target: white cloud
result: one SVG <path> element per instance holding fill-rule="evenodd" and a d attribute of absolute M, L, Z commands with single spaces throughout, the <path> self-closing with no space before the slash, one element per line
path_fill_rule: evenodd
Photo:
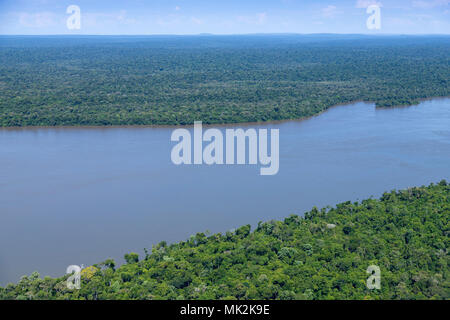
<path fill-rule="evenodd" d="M 156 24 L 164 27 L 168 27 L 185 26 L 189 24 L 201 25 L 205 23 L 204 22 L 203 20 L 199 18 L 194 16 L 190 17 L 184 16 L 177 14 L 168 14 L 170 15 L 158 17 L 156 20 Z"/>
<path fill-rule="evenodd" d="M 259 24 L 262 24 L 266 22 L 267 14 L 265 13 L 259 13 L 258 15 L 257 13 L 258 19 Z"/>
<path fill-rule="evenodd" d="M 117 16 L 116 17 L 116 18 L 120 23 L 125 24 L 132 24 L 136 23 L 136 20 L 132 18 L 127 17 L 127 11 L 125 10 L 121 10 Z"/>
<path fill-rule="evenodd" d="M 19 20 L 19 24 L 25 27 L 37 28 L 41 28 L 45 27 L 54 26 L 56 23 L 57 18 L 55 14 L 51 12 L 40 12 L 34 13 L 20 12 L 18 15 Z"/>
<path fill-rule="evenodd" d="M 179 11 L 181 8 L 178 6 L 176 6 L 175 9 L 177 11 Z"/>
<path fill-rule="evenodd" d="M 336 16 L 339 12 L 337 9 L 337 7 L 332 5 L 328 5 L 328 6 L 322 9 L 322 16 L 329 18 L 332 17 Z"/>
<path fill-rule="evenodd" d="M 192 22 L 199 25 L 204 23 L 203 22 L 203 21 L 195 17 L 191 17 L 190 21 L 191 19 L 191 23 Z"/>
<path fill-rule="evenodd" d="M 357 0 L 356 4 L 355 5 L 356 8 L 362 8 L 366 9 L 368 7 L 372 5 L 376 5 L 380 7 L 382 7 L 382 3 L 378 1 L 374 0 Z"/>
<path fill-rule="evenodd" d="M 254 15 L 250 16 L 238 16 L 237 19 L 240 22 L 248 24 L 256 25 L 260 25 L 265 23 L 267 19 L 267 13 L 263 12 L 265 13 L 258 13 Z"/>
<path fill-rule="evenodd" d="M 424 1 L 420 0 L 418 1 L 413 1 L 413 7 L 420 8 L 433 8 L 441 6 L 447 6 L 450 4 L 450 0 L 442 0 Z"/>
<path fill-rule="evenodd" d="M 175 15 L 171 14 L 170 15 L 163 17 L 158 17 L 156 21 L 157 24 L 161 26 L 172 26 L 181 24 L 182 22 L 179 15 Z"/>
<path fill-rule="evenodd" d="M 91 12 L 83 13 L 82 11 L 81 18 L 82 23 L 85 27 L 112 26 L 119 24 L 122 25 L 129 25 L 136 24 L 137 20 L 129 17 L 126 10 L 122 10 L 116 13 L 97 13 Z"/>
<path fill-rule="evenodd" d="M 391 17 L 393 18 L 388 18 L 387 20 L 390 25 L 400 26 L 403 27 L 408 26 L 406 27 L 411 27 L 415 26 L 415 23 L 411 20 L 407 18 L 399 17 Z"/>

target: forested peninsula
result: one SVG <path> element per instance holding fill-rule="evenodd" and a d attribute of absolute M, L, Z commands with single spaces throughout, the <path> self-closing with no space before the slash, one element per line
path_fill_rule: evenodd
<path fill-rule="evenodd" d="M 186 241 L 170 244 L 163 241 L 155 246 L 142 257 L 133 252 L 125 255 L 127 263 L 119 267 L 110 259 L 81 270 L 81 289 L 68 289 L 66 282 L 68 275 L 60 278 L 41 277 L 36 271 L 30 276 L 25 276 L 16 284 L 10 284 L 0 290 L 0 299 L 222 299 L 450 299 L 449 265 L 450 203 L 450 184 L 443 180 L 437 184 L 384 193 L 380 199 L 367 199 L 360 202 L 347 202 L 321 209 L 314 208 L 302 216 L 292 215 L 281 221 L 260 222 L 252 232 L 250 224 L 222 234 L 198 233 Z M 372 289 L 367 288 L 367 268 L 372 265 L 378 266 L 380 270 L 380 288 Z"/>
<path fill-rule="evenodd" d="M 199 121 L 209 124 L 271 121 L 302 118 L 319 113 L 334 105 L 362 100 L 374 102 L 378 107 L 416 104 L 423 98 L 450 96 L 450 36 L 389 36 L 325 35 L 162 36 L 0 36 L 0 127 L 23 126 L 183 125 Z"/>

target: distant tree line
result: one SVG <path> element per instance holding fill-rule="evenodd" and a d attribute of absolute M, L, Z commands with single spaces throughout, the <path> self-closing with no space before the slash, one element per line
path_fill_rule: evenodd
<path fill-rule="evenodd" d="M 333 105 L 360 100 L 373 101 L 379 107 L 416 104 L 423 98 L 450 95 L 450 37 L 344 37 L 272 36 L 220 37 L 206 36 L 202 37 L 98 38 L 0 38 L 0 126 L 153 125 L 172 124 L 192 124 L 194 120 L 212 123 L 258 122 L 306 117 L 316 114 Z"/>

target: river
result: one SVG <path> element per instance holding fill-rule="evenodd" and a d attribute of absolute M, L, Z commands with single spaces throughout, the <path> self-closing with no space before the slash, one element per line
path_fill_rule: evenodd
<path fill-rule="evenodd" d="M 264 176 L 259 174 L 260 165 L 175 166 L 170 159 L 170 152 L 175 143 L 169 141 L 173 128 L 42 128 L 0 129 L 0 285 L 18 281 L 22 275 L 37 271 L 44 275 L 59 276 L 64 274 L 68 265 L 74 264 L 87 266 L 111 257 L 120 263 L 124 254 L 132 251 L 140 252 L 163 240 L 170 242 L 184 240 L 197 232 L 223 232 L 241 225 L 285 217 L 292 213 L 300 215 L 314 206 L 321 207 L 349 200 L 356 201 L 372 196 L 377 198 L 385 191 L 430 183 L 450 178 L 450 98 L 440 98 L 421 102 L 418 106 L 376 109 L 373 104 L 360 102 L 331 108 L 320 115 L 304 120 L 259 125 L 244 125 L 257 128 L 278 128 L 280 132 L 280 165 L 278 175 Z"/>

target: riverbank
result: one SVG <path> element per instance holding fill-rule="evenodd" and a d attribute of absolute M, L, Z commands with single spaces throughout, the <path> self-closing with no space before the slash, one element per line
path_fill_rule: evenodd
<path fill-rule="evenodd" d="M 450 298 L 446 285 L 448 278 L 445 229 L 450 211 L 450 185 L 444 180 L 437 184 L 384 193 L 380 199 L 368 199 L 355 203 L 348 201 L 331 208 L 318 209 L 314 208 L 302 217 L 293 214 L 282 221 L 273 220 L 262 223 L 252 232 L 250 225 L 242 226 L 233 231 L 211 235 L 199 232 L 186 241 L 170 244 L 162 241 L 142 257 L 135 253 L 125 254 L 126 263 L 118 268 L 111 258 L 86 268 L 79 273 L 81 281 L 80 289 L 69 289 L 66 282 L 68 276 L 42 279 L 37 272 L 23 278 L 17 285 L 12 284 L 0 289 L 0 299 L 38 300 L 43 299 L 105 300 L 120 299 L 186 299 L 201 300 L 208 299 L 289 300 L 293 299 L 310 300 L 338 299 L 342 300 L 441 299 L 445 300 Z M 377 281 L 369 281 L 367 270 L 376 270 Z"/>
<path fill-rule="evenodd" d="M 229 123 L 207 124 L 209 123 L 202 124 L 206 128 L 210 128 L 215 127 L 220 128 L 243 127 L 249 127 L 265 125 L 273 125 L 291 122 L 298 122 L 307 120 L 318 116 L 334 108 L 348 105 L 350 106 L 359 103 L 367 103 L 374 104 L 374 108 L 381 109 L 405 108 L 417 105 L 423 102 L 442 99 L 449 99 L 450 96 L 439 96 L 435 97 L 431 97 L 419 99 L 419 103 L 408 105 L 402 105 L 387 107 L 376 107 L 374 101 L 357 100 L 346 103 L 340 103 L 329 107 L 324 110 L 319 112 L 316 114 L 296 119 L 287 119 L 275 121 L 255 122 Z M 48 129 L 107 129 L 124 128 L 129 129 L 138 128 L 157 128 L 164 129 L 187 128 L 192 128 L 193 122 L 192 124 L 182 125 L 114 125 L 92 126 L 77 125 L 73 126 L 22 126 L 0 127 L 0 130 L 17 130 Z"/>

